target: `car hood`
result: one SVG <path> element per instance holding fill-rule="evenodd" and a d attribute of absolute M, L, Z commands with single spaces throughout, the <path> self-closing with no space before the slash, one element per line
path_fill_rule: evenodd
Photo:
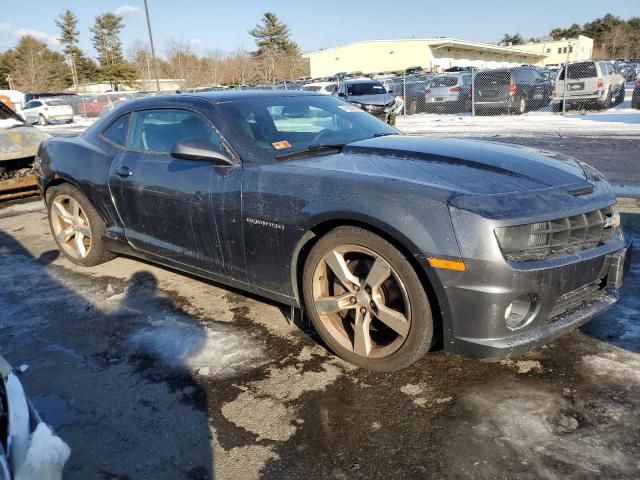
<path fill-rule="evenodd" d="M 557 187 L 566 187 L 568 191 L 591 188 L 592 184 L 578 161 L 565 155 L 527 147 L 488 141 L 448 139 L 437 139 L 395 135 L 364 140 L 346 145 L 340 154 L 304 159 L 297 162 L 304 162 L 305 167 L 332 170 L 357 175 L 370 175 L 425 185 L 452 195 L 490 195 L 537 191 Z"/>
<path fill-rule="evenodd" d="M 4 129 L 0 128 L 0 162 L 10 160 L 26 158 L 35 156 L 42 140 L 48 136 L 38 128 L 26 125 L 9 127 Z"/>
<path fill-rule="evenodd" d="M 394 101 L 394 97 L 389 94 L 379 94 L 375 95 L 357 95 L 359 96 L 350 95 L 347 100 L 351 102 L 356 102 L 368 105 L 384 106 Z"/>

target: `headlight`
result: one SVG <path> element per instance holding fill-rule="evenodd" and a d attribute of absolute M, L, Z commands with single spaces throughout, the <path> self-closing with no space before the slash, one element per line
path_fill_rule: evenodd
<path fill-rule="evenodd" d="M 610 206 L 605 208 L 568 217 L 547 221 L 515 226 L 501 227 L 495 229 L 495 235 L 505 257 L 510 260 L 521 261 L 545 258 L 554 254 L 569 253 L 597 246 L 620 236 L 620 217 L 614 207 Z"/>

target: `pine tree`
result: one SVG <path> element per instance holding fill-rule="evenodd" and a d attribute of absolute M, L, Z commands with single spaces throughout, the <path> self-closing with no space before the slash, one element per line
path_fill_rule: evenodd
<path fill-rule="evenodd" d="M 85 56 L 84 52 L 78 47 L 79 37 L 79 30 L 77 29 L 78 21 L 77 17 L 71 10 L 67 9 L 64 13 L 60 15 L 55 21 L 56 26 L 60 29 L 60 36 L 58 37 L 63 47 L 63 51 L 67 57 L 72 59 L 77 73 L 77 78 L 78 82 L 87 81 L 93 81 L 96 79 L 97 67 L 94 61 Z"/>
<path fill-rule="evenodd" d="M 255 42 L 258 49 L 253 55 L 260 56 L 266 54 L 278 54 L 299 55 L 299 46 L 290 39 L 290 31 L 288 26 L 279 20 L 275 14 L 268 12 L 263 15 L 262 22 L 248 33 L 255 38 Z"/>
<path fill-rule="evenodd" d="M 111 13 L 106 13 L 96 17 L 94 26 L 90 30 L 93 34 L 92 42 L 94 47 L 98 53 L 99 69 L 99 77 L 110 82 L 117 91 L 119 82 L 128 82 L 135 79 L 135 71 L 128 63 L 125 59 L 122 52 L 122 46 L 119 35 L 124 26 L 122 22 L 122 17 Z"/>

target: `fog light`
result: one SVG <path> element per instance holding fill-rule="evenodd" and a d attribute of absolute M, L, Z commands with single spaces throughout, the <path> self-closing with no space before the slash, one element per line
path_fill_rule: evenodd
<path fill-rule="evenodd" d="M 537 308 L 537 302 L 534 295 L 528 294 L 523 294 L 518 297 L 505 308 L 505 323 L 508 328 L 512 330 L 515 330 L 523 327 L 532 321 L 535 316 Z"/>

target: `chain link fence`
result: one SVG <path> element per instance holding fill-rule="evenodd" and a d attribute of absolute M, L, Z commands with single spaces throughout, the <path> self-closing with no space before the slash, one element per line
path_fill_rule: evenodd
<path fill-rule="evenodd" d="M 531 112 L 561 113 L 578 110 L 602 110 L 614 107 L 624 101 L 628 80 L 622 71 L 611 61 L 582 61 L 568 64 L 566 77 L 564 66 L 543 68 L 527 65 L 515 67 L 491 69 L 458 68 L 442 73 L 434 74 L 430 73 L 382 77 L 378 79 L 388 91 L 397 96 L 402 105 L 399 114 L 407 115 L 422 114 L 452 114 L 478 116 L 521 115 Z"/>

